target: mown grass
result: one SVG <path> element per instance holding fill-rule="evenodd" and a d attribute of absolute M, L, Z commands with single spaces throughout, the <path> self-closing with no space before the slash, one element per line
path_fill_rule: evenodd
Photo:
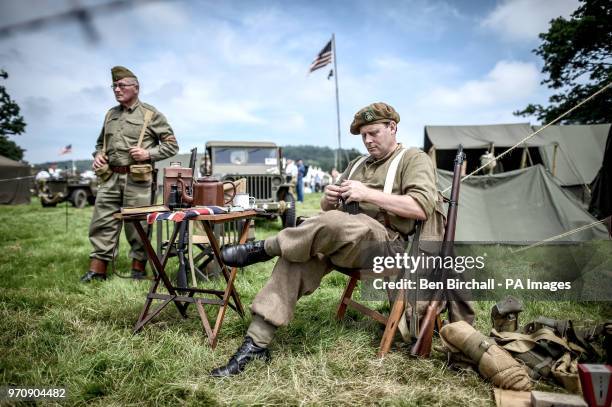
<path fill-rule="evenodd" d="M 68 207 L 68 232 L 65 228 L 65 207 L 43 209 L 34 199 L 31 206 L 0 207 L 0 345 L 0 385 L 48 387 L 65 386 L 69 396 L 61 405 L 300 405 L 364 405 L 441 406 L 494 405 L 491 386 L 473 373 L 455 373 L 446 367 L 442 356 L 437 354 L 427 360 L 411 360 L 405 346 L 398 342 L 384 361 L 375 357 L 382 330 L 375 322 L 351 312 L 345 322 L 337 323 L 334 318 L 337 303 L 346 280 L 339 272 L 330 274 L 316 293 L 301 300 L 291 325 L 280 329 L 272 346 L 273 360 L 269 365 L 257 361 L 238 377 L 220 380 L 207 376 L 212 368 L 224 363 L 241 343 L 251 316 L 242 319 L 234 312 L 227 313 L 216 350 L 210 350 L 194 309 L 189 310 L 190 319 L 183 320 L 171 305 L 137 335 L 132 335 L 132 328 L 140 311 L 149 283 L 114 277 L 105 282 L 83 285 L 77 281 L 88 265 L 89 244 L 86 231 L 93 209 L 76 210 Z M 551 317 L 596 320 L 610 318 L 610 307 L 606 303 L 534 302 L 527 305 L 521 320 L 526 321 L 543 314 Z M 272 261 L 241 270 L 236 284 L 243 302 L 247 306 L 268 278 L 273 265 Z M 489 311 L 493 302 L 478 302 L 476 328 L 485 333 L 490 330 Z M 311 194 L 298 209 L 299 216 L 317 213 L 319 195 Z M 280 230 L 280 223 L 257 222 L 257 237 L 262 238 Z M 125 274 L 129 266 L 124 239 L 116 267 Z"/>

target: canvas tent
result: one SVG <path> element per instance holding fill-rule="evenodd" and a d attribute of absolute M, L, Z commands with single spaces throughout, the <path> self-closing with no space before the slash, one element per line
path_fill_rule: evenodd
<path fill-rule="evenodd" d="M 30 203 L 30 187 L 32 180 L 29 167 L 26 165 L 0 155 L 0 204 L 26 204 Z"/>
<path fill-rule="evenodd" d="M 498 155 L 530 135 L 533 131 L 529 123 L 518 123 L 514 124 L 480 125 L 452 126 L 425 126 L 424 137 L 424 151 L 428 152 L 439 169 L 452 170 L 455 152 L 459 144 L 463 145 L 467 163 L 467 172 L 471 172 L 478 168 L 480 156 L 488 150 L 494 147 L 494 154 Z M 501 164 L 497 166 L 498 171 L 506 171 L 520 168 L 522 161 L 529 159 L 534 165 L 542 162 L 539 152 L 539 147 L 549 144 L 549 142 L 537 134 L 526 142 L 529 154 L 524 157 L 523 148 L 515 150 L 501 160 Z"/>
<path fill-rule="evenodd" d="M 596 125 L 557 125 L 548 127 L 526 141 L 527 150 L 521 146 L 502 158 L 501 163 L 495 169 L 495 173 L 523 168 L 532 165 L 541 164 L 558 179 L 561 185 L 569 191 L 586 207 L 590 200 L 590 192 L 589 188 L 602 164 L 604 147 L 611 124 L 600 124 Z M 463 126 L 425 126 L 424 148 L 436 162 L 437 168 L 451 170 L 456 149 L 459 144 L 463 144 L 467 157 L 467 172 L 470 173 L 480 166 L 480 156 L 493 146 L 496 156 L 541 128 L 541 126 L 531 126 L 527 123 L 510 124 Z"/>
<path fill-rule="evenodd" d="M 611 124 L 600 124 L 596 125 L 574 125 L 550 126 L 540 133 L 548 141 L 548 145 L 539 148 L 543 163 L 568 191 L 572 192 L 583 203 L 588 204 L 591 197 L 590 188 L 602 164 L 606 141 Z M 540 128 L 540 126 L 534 126 L 534 131 Z"/>
<path fill-rule="evenodd" d="M 540 241 L 597 221 L 575 201 L 540 164 L 528 168 L 491 175 L 479 176 L 472 176 L 461 183 L 457 228 L 455 238 L 457 242 L 511 242 L 521 244 Z M 581 241 L 608 238 L 607 230 L 602 224 L 567 237 L 565 241 Z M 451 184 L 453 174 L 448 171 L 438 170 L 438 189 L 443 190 Z"/>

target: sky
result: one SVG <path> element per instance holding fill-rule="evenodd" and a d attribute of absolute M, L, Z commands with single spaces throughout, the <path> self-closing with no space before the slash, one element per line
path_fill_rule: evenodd
<path fill-rule="evenodd" d="M 531 103 L 545 103 L 552 92 L 542 85 L 542 60 L 531 51 L 540 44 L 538 34 L 547 30 L 549 20 L 559 16 L 568 17 L 579 5 L 577 0 L 428 1 L 424 0 L 286 1 L 263 0 L 195 1 L 147 1 L 117 12 L 96 14 L 92 22 L 100 41 L 92 42 L 75 20 L 0 37 L 0 67 L 10 74 L 2 83 L 21 108 L 27 127 L 24 134 L 12 138 L 27 151 L 24 158 L 31 163 L 90 157 L 106 111 L 116 104 L 111 88 L 110 67 L 123 64 L 137 75 L 141 85 L 140 98 L 164 113 L 175 132 L 182 153 L 213 140 L 246 140 L 271 141 L 283 145 L 316 145 L 337 148 L 337 123 L 334 79 L 326 79 L 331 65 L 308 74 L 310 64 L 334 33 L 336 38 L 342 146 L 365 152 L 360 137 L 348 133 L 354 113 L 367 104 L 378 101 L 389 102 L 399 113 L 398 140 L 407 146 L 422 146 L 424 125 L 492 124 L 526 122 L 537 124 L 535 118 L 516 117 L 511 113 Z M 76 5 L 99 5 L 110 0 L 54 0 L 0 1 L 0 27 L 65 11 Z M 71 143 L 73 154 L 59 157 L 60 149 Z"/>

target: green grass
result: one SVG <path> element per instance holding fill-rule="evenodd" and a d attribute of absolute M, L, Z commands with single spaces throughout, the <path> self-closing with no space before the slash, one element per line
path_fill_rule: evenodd
<path fill-rule="evenodd" d="M 255 362 L 240 376 L 222 380 L 210 378 L 207 372 L 226 361 L 241 343 L 250 318 L 242 319 L 232 311 L 228 312 L 215 350 L 210 350 L 194 309 L 189 310 L 189 319 L 183 320 L 171 305 L 135 336 L 131 332 L 149 287 L 148 283 L 113 277 L 106 282 L 83 285 L 77 280 L 88 267 L 89 244 L 86 233 L 93 209 L 76 210 L 68 207 L 68 233 L 65 228 L 65 207 L 42 209 L 36 199 L 31 205 L 0 207 L 0 254 L 0 385 L 48 387 L 65 386 L 68 391 L 67 405 L 264 405 L 369 405 L 373 404 L 415 406 L 494 405 L 491 386 L 474 374 L 449 371 L 439 353 L 427 360 L 410 359 L 406 347 L 399 343 L 383 361 L 375 357 L 382 330 L 375 322 L 351 312 L 346 320 L 339 323 L 333 317 L 346 279 L 338 273 L 327 275 L 320 290 L 299 302 L 294 321 L 288 327 L 280 329 L 271 348 L 274 360 L 269 364 Z M 597 320 L 610 316 L 610 307 L 603 303 L 535 302 L 527 305 L 522 322 L 542 314 L 552 317 Z M 247 307 L 269 276 L 273 265 L 271 261 L 244 269 L 239 273 L 236 286 Z M 479 302 L 476 328 L 485 333 L 490 330 L 489 313 L 492 302 Z M 298 215 L 316 214 L 320 195 L 310 194 L 298 208 Z M 257 221 L 258 239 L 280 231 L 280 222 L 271 223 Z M 117 265 L 122 274 L 128 270 L 127 245 L 123 239 Z"/>

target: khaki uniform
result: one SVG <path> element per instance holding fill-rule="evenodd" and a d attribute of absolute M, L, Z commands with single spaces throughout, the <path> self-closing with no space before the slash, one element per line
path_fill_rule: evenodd
<path fill-rule="evenodd" d="M 384 215 L 377 206 L 367 203 L 360 203 L 361 214 L 353 215 L 337 210 L 328 211 L 308 219 L 298 227 L 284 229 L 276 236 L 266 240 L 266 252 L 280 256 L 267 283 L 254 299 L 251 309 L 256 316 L 247 333 L 259 344 L 266 345 L 274 331 L 262 329 L 261 319 L 274 326 L 287 325 L 292 318 L 296 304 L 300 297 L 312 293 L 320 284 L 322 277 L 335 267 L 353 268 L 358 266 L 363 242 L 384 241 L 400 239 L 414 231 L 416 221 L 397 217 L 389 212 L 390 227 L 384 226 Z M 429 157 L 422 151 L 415 154 L 405 154 L 399 166 L 392 193 L 411 196 L 419 203 L 428 217 L 433 213 L 437 195 L 434 167 Z M 399 152 L 399 148 L 381 160 L 367 159 L 349 178 L 360 181 L 369 187 L 382 190 L 390 162 Z M 348 177 L 355 159 L 339 179 L 338 184 Z"/>
<path fill-rule="evenodd" d="M 172 129 L 163 114 L 159 112 L 152 106 L 138 101 L 131 107 L 126 109 L 119 105 L 110 109 L 97 142 L 95 155 L 102 152 L 104 136 L 106 139 L 106 153 L 110 167 L 137 164 L 129 155 L 129 149 L 136 146 L 144 123 L 145 110 L 153 111 L 153 115 L 147 126 L 141 147 L 149 151 L 152 163 L 175 155 L 178 151 L 178 145 Z M 113 173 L 109 179 L 100 183 L 96 199 L 94 211 L 89 230 L 89 238 L 93 248 L 90 257 L 110 262 L 121 225 L 121 221 L 114 219 L 112 215 L 119 211 L 120 207 L 149 205 L 151 197 L 151 181 L 135 182 L 130 174 Z M 133 225 L 125 224 L 126 237 L 131 246 L 130 257 L 140 261 L 146 261 L 146 254 L 142 243 Z"/>

